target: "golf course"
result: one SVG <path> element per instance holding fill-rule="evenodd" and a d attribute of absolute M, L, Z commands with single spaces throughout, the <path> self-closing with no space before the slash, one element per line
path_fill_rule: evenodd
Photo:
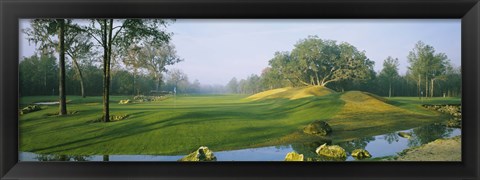
<path fill-rule="evenodd" d="M 366 160 L 422 160 L 423 154 L 434 154 L 423 160 L 432 161 L 460 161 L 461 153 L 460 136 L 462 132 L 462 77 L 459 40 L 451 32 L 433 37 L 432 32 L 422 31 L 419 23 L 406 22 L 390 24 L 384 22 L 304 20 L 298 22 L 277 20 L 235 20 L 139 19 L 21 19 L 19 33 L 22 41 L 19 62 L 18 107 L 19 161 L 343 161 Z M 431 25 L 435 31 L 460 28 L 459 23 L 446 22 Z M 437 152 L 443 144 L 453 147 L 442 147 L 446 151 Z M 437 158 L 443 152 L 450 152 Z"/>
<path fill-rule="evenodd" d="M 304 87 L 273 89 L 249 96 L 243 95 L 167 95 L 162 101 L 148 102 L 134 102 L 126 104 L 118 104 L 121 99 L 133 99 L 129 96 L 111 96 L 110 101 L 111 116 L 126 116 L 126 118 L 106 123 L 97 121 L 101 118 L 102 104 L 102 97 L 93 97 L 67 96 L 68 116 L 58 116 L 58 105 L 40 105 L 41 110 L 19 116 L 20 138 L 20 151 L 42 154 L 81 155 L 145 154 L 154 155 L 170 155 L 187 154 L 202 146 L 207 146 L 214 151 L 230 150 L 316 141 L 320 138 L 330 139 L 334 144 L 359 138 L 383 134 L 448 120 L 447 115 L 424 108 L 421 104 L 460 104 L 460 98 L 430 98 L 422 100 L 416 97 L 405 97 L 385 98 L 359 91 L 336 92 L 325 87 L 310 86 Z M 322 120 L 331 125 L 332 133 L 324 138 L 303 133 L 302 129 L 315 120 Z M 54 102 L 58 98 L 54 96 L 29 96 L 20 98 L 20 107 L 40 102 Z"/>

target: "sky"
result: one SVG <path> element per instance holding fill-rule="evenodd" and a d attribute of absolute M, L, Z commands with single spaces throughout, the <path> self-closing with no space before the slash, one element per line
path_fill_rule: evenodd
<path fill-rule="evenodd" d="M 383 60 L 389 56 L 400 59 L 399 74 L 405 74 L 408 66 L 407 56 L 417 42 L 421 41 L 434 47 L 437 52 L 445 53 L 454 67 L 461 66 L 461 19 L 437 19 L 433 20 L 421 19 L 402 20 L 382 19 L 355 20 L 335 19 L 292 19 L 288 20 L 274 19 L 177 19 L 176 22 L 167 27 L 167 31 L 172 32 L 172 44 L 176 47 L 177 53 L 184 61 L 167 67 L 167 69 L 177 68 L 186 73 L 191 81 L 198 79 L 201 84 L 225 84 L 234 77 L 238 79 L 243 79 L 252 74 L 260 75 L 263 69 L 268 67 L 268 61 L 273 58 L 274 53 L 278 51 L 291 51 L 297 42 L 311 35 L 315 35 L 323 39 L 327 39 L 350 43 L 360 51 L 364 51 L 369 59 L 375 62 L 374 70 L 378 72 L 382 69 Z M 20 32 L 20 57 L 33 55 L 35 47 L 29 44 L 24 35 Z M 28 27 L 28 21 L 21 20 L 20 28 Z"/>

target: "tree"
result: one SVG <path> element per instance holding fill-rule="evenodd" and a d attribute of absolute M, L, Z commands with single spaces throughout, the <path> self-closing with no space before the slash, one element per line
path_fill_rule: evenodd
<path fill-rule="evenodd" d="M 127 53 L 126 57 L 123 58 L 123 63 L 126 64 L 124 65 L 133 69 L 133 82 L 132 89 L 133 87 L 132 93 L 135 93 L 135 90 L 137 95 L 139 94 L 139 90 L 137 81 L 137 77 L 139 72 L 139 69 L 142 68 L 141 53 L 141 47 L 140 47 L 136 45 L 132 45 L 127 49 Z"/>
<path fill-rule="evenodd" d="M 419 41 L 415 46 L 413 50 L 409 52 L 409 55 L 407 56 L 410 66 L 408 67 L 409 71 L 409 76 L 417 82 L 418 91 L 416 92 L 420 98 L 421 85 L 421 81 L 425 79 L 425 97 L 428 97 L 428 95 L 433 96 L 433 85 L 434 81 L 438 79 L 442 79 L 445 74 L 446 69 L 449 65 L 449 61 L 446 55 L 442 53 L 435 54 L 435 49 L 431 46 Z M 429 90 L 429 83 L 431 84 L 430 91 Z"/>
<path fill-rule="evenodd" d="M 447 76 L 447 71 L 452 68 L 449 62 L 449 60 L 445 53 L 439 53 L 435 55 L 432 61 L 432 65 L 430 68 L 431 81 L 430 86 L 431 84 L 430 93 L 430 97 L 433 97 L 434 95 L 434 85 L 435 81 L 440 80 L 446 80 Z"/>
<path fill-rule="evenodd" d="M 379 78 L 384 81 L 388 82 L 388 88 L 389 86 L 388 95 L 390 98 L 392 95 L 392 84 L 395 80 L 399 78 L 398 69 L 399 63 L 397 58 L 393 59 L 393 58 L 389 56 L 384 60 L 383 67 L 382 71 L 379 74 Z"/>
<path fill-rule="evenodd" d="M 345 42 L 338 44 L 334 41 L 330 40 L 323 40 L 315 36 L 309 36 L 308 38 L 300 40 L 295 46 L 291 53 L 285 52 L 276 52 L 274 58 L 268 62 L 274 71 L 278 72 L 293 84 L 325 86 L 329 83 L 344 80 L 361 80 L 370 78 L 374 62 L 370 60 L 366 57 L 365 52 L 358 51 L 355 47 Z"/>
<path fill-rule="evenodd" d="M 236 93 L 234 94 L 238 93 L 238 82 L 236 78 L 234 77 L 228 82 L 227 87 L 230 93 Z"/>
<path fill-rule="evenodd" d="M 58 67 L 55 56 L 50 52 L 48 53 L 37 53 L 29 57 L 25 57 L 20 60 L 19 69 L 19 89 L 21 96 L 30 95 L 53 95 L 54 92 L 58 92 L 58 86 L 56 82 L 58 82 Z"/>
<path fill-rule="evenodd" d="M 188 79 L 187 75 L 180 70 L 178 69 L 173 69 L 168 72 L 168 81 L 172 84 L 174 89 L 177 89 L 180 82 L 187 81 L 188 83 Z"/>
<path fill-rule="evenodd" d="M 162 81 L 162 73 L 167 71 L 166 66 L 171 65 L 183 61 L 183 59 L 181 59 L 177 56 L 176 51 L 174 46 L 169 44 L 162 44 L 158 45 L 152 44 L 146 44 L 142 49 L 142 63 L 149 71 L 155 78 L 157 83 L 156 86 L 156 91 L 160 91 L 160 85 Z"/>
<path fill-rule="evenodd" d="M 261 78 L 262 84 L 264 89 L 270 89 L 278 88 L 286 86 L 289 86 L 288 82 L 285 81 L 285 80 L 278 71 L 274 71 L 271 67 L 268 67 L 262 70 Z"/>
<path fill-rule="evenodd" d="M 86 34 L 82 32 L 79 28 L 74 25 L 70 25 L 67 29 L 66 38 L 66 53 L 71 59 L 76 73 L 79 78 L 81 91 L 81 95 L 84 99 L 86 97 L 84 83 L 84 78 L 79 63 L 79 59 L 86 59 L 90 56 L 92 56 L 91 48 L 93 47 L 93 43 L 90 41 L 90 37 Z"/>
<path fill-rule="evenodd" d="M 56 48 L 59 58 L 59 115 L 66 115 L 67 113 L 66 101 L 65 82 L 65 38 L 66 26 L 70 25 L 72 20 L 58 19 L 34 19 L 31 23 L 31 28 L 25 29 L 23 32 L 27 34 L 29 42 L 33 42 L 39 46 L 40 51 L 44 51 L 48 49 Z"/>
<path fill-rule="evenodd" d="M 131 44 L 136 44 L 148 40 L 154 45 L 159 45 L 169 42 L 171 34 L 166 33 L 162 27 L 164 27 L 168 24 L 168 20 L 158 19 L 92 19 L 89 25 L 83 26 L 80 28 L 92 37 L 103 49 L 103 121 L 108 123 L 110 115 L 109 108 L 110 76 L 111 70 L 112 48 L 117 47 L 119 52 L 125 52 Z"/>

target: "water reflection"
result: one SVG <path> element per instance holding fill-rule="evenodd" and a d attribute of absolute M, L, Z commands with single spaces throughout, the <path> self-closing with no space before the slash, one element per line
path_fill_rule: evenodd
<path fill-rule="evenodd" d="M 36 159 L 39 161 L 89 161 L 92 159 L 88 156 L 70 155 L 49 155 L 37 154 L 35 158 Z"/>
<path fill-rule="evenodd" d="M 109 155 L 103 155 L 103 161 L 104 161 L 108 162 L 109 160 Z"/>
<path fill-rule="evenodd" d="M 412 136 L 409 140 L 408 145 L 409 147 L 416 146 L 417 146 L 428 143 L 440 138 L 445 138 L 449 136 L 452 133 L 453 129 L 451 128 L 447 128 L 446 126 L 438 124 L 433 124 L 431 125 L 415 128 L 411 131 L 412 135 Z"/>
<path fill-rule="evenodd" d="M 389 133 L 384 135 L 384 139 L 390 144 L 394 143 L 392 142 L 397 142 L 399 141 L 399 137 L 397 133 L 395 132 L 391 133 Z"/>
<path fill-rule="evenodd" d="M 352 151 L 356 149 L 365 149 L 369 142 L 373 141 L 377 138 L 373 137 L 363 137 L 365 138 L 360 138 L 347 142 L 339 143 L 338 145 L 345 149 L 348 156 L 350 156 Z"/>
<path fill-rule="evenodd" d="M 347 161 L 351 161 L 356 160 L 351 156 L 351 152 L 355 149 L 365 149 L 370 152 L 372 158 L 396 155 L 405 149 L 413 146 L 417 146 L 428 143 L 440 138 L 445 138 L 457 136 L 461 134 L 461 129 L 457 128 L 450 128 L 443 125 L 435 124 L 404 130 L 376 136 L 360 138 L 351 141 L 335 143 L 345 149 L 347 153 Z M 309 158 L 314 161 L 325 161 L 338 160 L 318 156 L 315 152 L 316 148 L 325 143 L 332 146 L 332 141 L 326 140 L 318 140 L 313 142 L 291 144 L 265 147 L 244 149 L 227 151 L 219 151 L 214 153 L 218 161 L 283 161 L 287 153 L 294 151 L 300 154 L 303 154 L 305 158 Z M 84 156 L 62 155 L 43 155 L 27 152 L 19 152 L 19 161 L 176 161 L 186 155 L 102 155 Z M 405 132 L 411 134 L 411 138 L 403 138 L 398 135 L 398 132 Z"/>

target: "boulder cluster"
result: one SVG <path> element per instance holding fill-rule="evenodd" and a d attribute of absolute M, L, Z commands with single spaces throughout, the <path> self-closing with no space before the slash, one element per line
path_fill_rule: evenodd
<path fill-rule="evenodd" d="M 152 96 L 136 95 L 138 96 L 134 96 L 133 98 L 135 102 L 153 102 L 162 101 L 168 98 L 167 96 Z"/>
<path fill-rule="evenodd" d="M 461 105 L 450 105 L 446 104 L 448 105 L 421 105 L 424 107 L 428 109 L 436 110 L 437 111 L 448 114 L 455 117 L 461 117 L 462 115 Z"/>
<path fill-rule="evenodd" d="M 25 107 L 20 110 L 20 113 L 21 115 L 26 114 L 32 112 L 38 111 L 41 110 L 40 106 L 36 105 L 29 105 Z"/>
<path fill-rule="evenodd" d="M 341 147 L 337 145 L 327 145 L 326 143 L 316 148 L 315 152 L 319 156 L 315 157 L 310 157 L 306 158 L 303 154 L 299 154 L 296 152 L 291 152 L 286 155 L 285 160 L 286 161 L 345 161 L 347 157 L 347 155 L 346 150 Z M 358 160 L 360 159 L 369 158 L 373 156 L 366 150 L 364 149 L 356 149 L 351 152 L 351 156 Z"/>

